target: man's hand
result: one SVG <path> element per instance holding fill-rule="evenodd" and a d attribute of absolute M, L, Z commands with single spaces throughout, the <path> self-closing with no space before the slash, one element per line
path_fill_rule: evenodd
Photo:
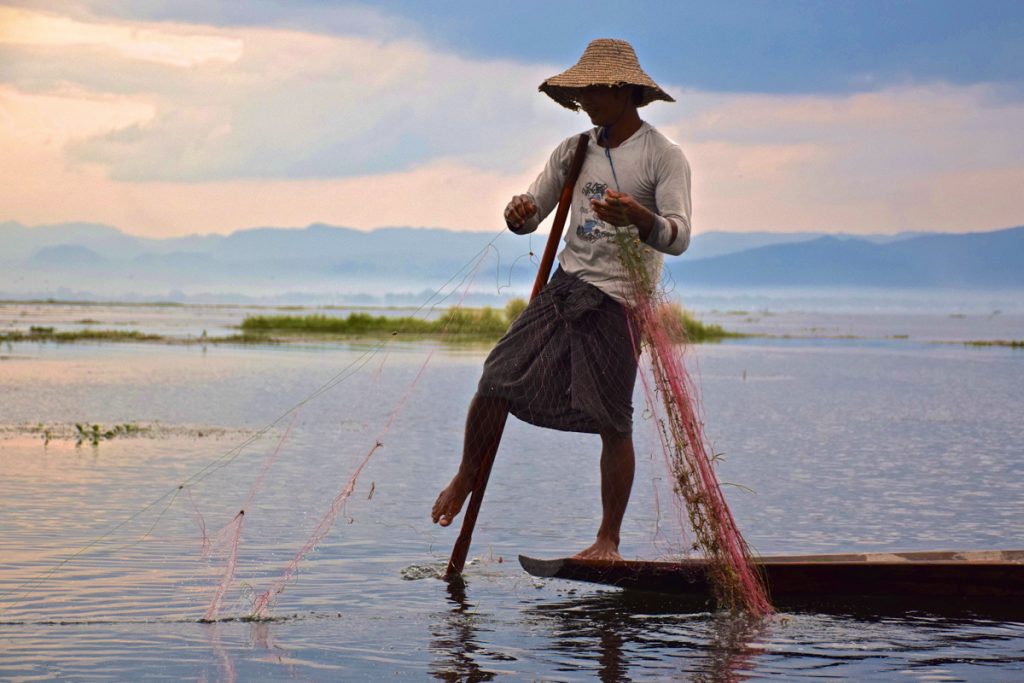
<path fill-rule="evenodd" d="M 606 190 L 603 200 L 591 200 L 592 209 L 603 222 L 618 227 L 633 225 L 637 226 L 642 240 L 646 241 L 654 223 L 655 215 L 628 194 L 611 190 Z"/>
<path fill-rule="evenodd" d="M 523 226 L 526 220 L 533 216 L 537 211 L 537 207 L 530 196 L 526 194 L 514 196 L 507 206 L 504 212 L 505 220 L 509 227 L 517 229 Z"/>

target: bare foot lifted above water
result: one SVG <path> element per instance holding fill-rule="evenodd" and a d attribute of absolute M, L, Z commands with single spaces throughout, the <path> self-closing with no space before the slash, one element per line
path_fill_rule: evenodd
<path fill-rule="evenodd" d="M 442 490 L 432 508 L 432 521 L 443 527 L 449 526 L 461 510 L 467 497 L 471 493 L 472 485 L 468 479 L 465 480 L 456 475 L 446 488 Z"/>

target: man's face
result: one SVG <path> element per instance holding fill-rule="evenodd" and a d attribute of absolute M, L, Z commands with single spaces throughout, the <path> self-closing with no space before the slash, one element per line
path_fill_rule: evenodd
<path fill-rule="evenodd" d="M 631 88 L 623 86 L 591 86 L 578 90 L 575 94 L 574 98 L 590 118 L 592 123 L 597 126 L 609 126 L 615 123 L 624 112 L 631 100 L 632 95 Z"/>

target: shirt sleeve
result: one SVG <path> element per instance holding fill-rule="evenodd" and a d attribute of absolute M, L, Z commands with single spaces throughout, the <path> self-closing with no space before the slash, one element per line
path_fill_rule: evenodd
<path fill-rule="evenodd" d="M 662 252 L 673 255 L 682 254 L 689 245 L 691 229 L 691 178 L 689 165 L 681 149 L 675 144 L 664 150 L 656 159 L 655 170 L 656 183 L 655 196 L 658 217 L 647 239 L 647 244 Z"/>
<path fill-rule="evenodd" d="M 542 221 L 555 209 L 558 203 L 563 185 L 571 162 L 572 144 L 579 136 L 573 136 L 562 142 L 551 154 L 544 168 L 530 187 L 527 192 L 532 198 L 538 209 L 537 213 L 525 221 L 523 225 L 518 228 L 508 227 L 517 234 L 526 234 L 534 232 Z"/>

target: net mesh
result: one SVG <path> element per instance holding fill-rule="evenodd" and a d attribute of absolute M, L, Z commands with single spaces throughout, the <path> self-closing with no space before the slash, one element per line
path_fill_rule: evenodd
<path fill-rule="evenodd" d="M 622 276 L 630 286 L 632 302 L 628 318 L 635 331 L 631 338 L 639 338 L 649 357 L 649 373 L 640 373 L 648 410 L 657 424 L 657 430 L 675 493 L 684 501 L 687 516 L 698 546 L 708 561 L 709 573 L 718 602 L 724 606 L 757 615 L 771 613 L 771 607 L 763 582 L 752 560 L 750 548 L 741 534 L 724 496 L 714 468 L 714 454 L 704 430 L 697 388 L 687 370 L 684 358 L 686 334 L 681 310 L 671 304 L 660 282 L 654 282 L 643 255 L 645 248 L 633 232 L 624 230 L 616 233 Z"/>
<path fill-rule="evenodd" d="M 605 437 L 605 454 L 611 442 L 633 433 L 633 393 L 643 350 L 648 358 L 639 374 L 647 406 L 645 413 L 655 423 L 659 443 L 686 526 L 692 527 L 695 548 L 704 554 L 716 599 L 721 606 L 757 615 L 770 613 L 771 607 L 747 545 L 733 517 L 715 473 L 714 454 L 704 430 L 697 389 L 685 365 L 686 336 L 681 308 L 671 305 L 663 286 L 654 280 L 649 247 L 640 243 L 635 230 L 620 230 L 614 238 L 618 248 L 620 272 L 613 273 L 627 283 L 631 302 L 628 307 L 617 303 L 595 287 L 559 270 L 512 326 L 487 359 L 477 393 L 505 400 L 512 415 L 534 425 L 568 431 L 598 433 Z M 608 470 L 628 483 L 602 481 L 603 530 L 618 542 L 618 529 L 632 482 L 632 468 Z M 485 435 L 468 428 L 465 461 L 474 461 L 474 451 L 484 451 Z M 620 451 L 615 457 L 631 457 L 631 442 L 627 451 Z M 609 466 L 602 455 L 602 471 Z"/>
<path fill-rule="evenodd" d="M 748 550 L 724 499 L 713 468 L 713 455 L 703 431 L 696 391 L 683 362 L 682 325 L 678 315 L 667 313 L 665 292 L 653 286 L 637 240 L 624 231 L 619 239 L 623 274 L 635 291 L 630 311 L 559 274 L 526 311 L 508 310 L 520 314 L 507 336 L 512 342 L 488 363 L 501 370 L 483 374 L 481 394 L 489 381 L 501 381 L 517 398 L 508 408 L 525 420 L 547 427 L 597 433 L 608 431 L 621 435 L 632 430 L 632 397 L 641 349 L 648 351 L 649 371 L 640 373 L 648 407 L 657 424 L 665 459 L 697 543 L 709 560 L 717 597 L 722 604 L 760 615 L 771 610 Z M 173 489 L 23 586 L 28 594 L 45 578 L 97 547 L 131 521 L 168 498 L 167 510 L 180 490 L 186 493 L 202 537 L 203 556 L 223 558 L 224 568 L 214 588 L 204 619 L 217 620 L 236 579 L 247 512 L 258 507 L 255 500 L 291 429 L 291 423 L 265 461 L 242 507 L 218 533 L 208 534 L 205 520 L 191 493 L 195 484 L 234 461 L 246 446 L 267 435 L 270 428 L 345 379 L 368 363 L 373 354 L 365 354 L 266 428 L 207 465 Z M 277 581 L 256 596 L 250 617 L 265 618 L 274 600 L 292 579 L 301 561 L 325 538 L 367 463 L 379 449 L 432 357 L 429 352 L 418 372 L 366 450 L 316 526 Z M 504 415 L 504 403 L 489 406 L 493 419 L 467 421 L 466 450 L 496 449 L 495 435 Z M 460 284 L 463 298 L 480 265 L 478 260 Z M 459 318 L 452 312 L 445 319 L 443 336 L 447 336 Z M 388 355 L 384 352 L 373 376 L 378 379 Z"/>

